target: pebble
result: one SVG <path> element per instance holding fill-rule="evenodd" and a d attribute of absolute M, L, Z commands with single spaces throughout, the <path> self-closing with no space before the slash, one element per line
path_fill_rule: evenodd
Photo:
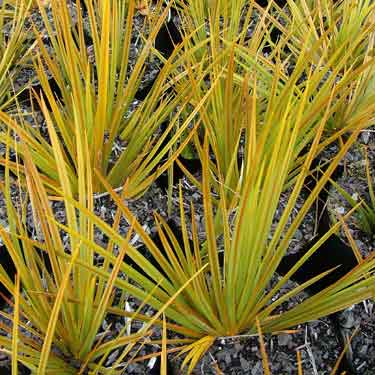
<path fill-rule="evenodd" d="M 356 238 L 355 242 L 358 247 L 359 249 L 360 247 L 360 249 L 364 247 L 365 245 L 361 240 L 357 239 Z"/>
<path fill-rule="evenodd" d="M 263 374 L 262 365 L 261 361 L 258 361 L 254 367 L 253 367 L 251 371 L 251 375 L 259 375 Z"/>
<path fill-rule="evenodd" d="M 291 339 L 291 336 L 287 334 L 282 334 L 278 335 L 278 345 L 283 346 L 287 346 Z"/>
<path fill-rule="evenodd" d="M 335 210 L 338 214 L 343 215 L 345 214 L 345 208 L 341 206 L 337 207 L 336 206 Z"/>
<path fill-rule="evenodd" d="M 366 357 L 368 354 L 368 345 L 363 345 L 359 350 L 358 352 L 359 356 L 364 357 Z"/>
<path fill-rule="evenodd" d="M 358 201 L 359 196 L 358 193 L 353 193 L 352 195 L 352 199 L 356 201 Z"/>
<path fill-rule="evenodd" d="M 244 358 L 241 356 L 240 355 L 240 360 L 241 366 L 244 371 L 249 371 L 250 369 L 250 365 L 249 361 L 248 361 Z"/>
<path fill-rule="evenodd" d="M 298 229 L 295 233 L 295 236 L 294 236 L 296 240 L 301 241 L 304 237 L 304 236 L 302 231 Z"/>
<path fill-rule="evenodd" d="M 231 362 L 231 356 L 228 354 L 226 354 L 224 358 L 225 361 L 228 366 Z"/>
<path fill-rule="evenodd" d="M 239 343 L 235 343 L 234 348 L 236 351 L 241 351 L 244 347 L 245 346 Z"/>
<path fill-rule="evenodd" d="M 364 144 L 368 144 L 370 136 L 370 132 L 368 131 L 364 131 L 362 132 L 361 133 L 361 140 L 362 140 Z"/>

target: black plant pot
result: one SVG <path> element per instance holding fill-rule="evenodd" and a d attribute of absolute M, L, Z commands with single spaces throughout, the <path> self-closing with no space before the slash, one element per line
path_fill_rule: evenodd
<path fill-rule="evenodd" d="M 10 255 L 6 246 L 2 245 L 0 248 L 0 264 L 4 269 L 10 279 L 14 281 L 16 276 L 17 270 L 14 263 L 12 258 Z M 0 282 L 0 309 L 3 309 L 7 302 L 12 296 L 5 286 Z M 45 265 L 47 272 L 52 276 L 52 266 L 49 259 L 48 254 L 38 249 L 37 250 L 38 253 Z M 29 238 L 33 238 L 32 237 L 31 229 L 27 228 L 27 234 Z M 18 240 L 21 250 L 23 250 L 22 243 L 21 239 Z"/>
<path fill-rule="evenodd" d="M 14 263 L 5 245 L 1 245 L 3 246 L 0 246 L 0 263 L 11 280 L 15 281 L 16 271 L 17 273 L 16 268 Z M 6 306 L 7 302 L 12 296 L 11 294 L 5 286 L 0 282 L 0 308 L 1 310 Z"/>
<path fill-rule="evenodd" d="M 269 2 L 270 1 L 264 0 L 256 0 L 255 2 L 260 6 L 264 8 L 266 8 L 268 6 Z M 282 8 L 287 4 L 287 0 L 275 0 L 272 2 Z"/>
<path fill-rule="evenodd" d="M 176 45 L 180 44 L 182 41 L 182 36 L 180 31 L 172 20 L 170 20 L 163 25 L 160 29 L 155 39 L 155 47 L 161 54 L 164 58 L 168 59 L 172 54 L 174 50 Z"/>
<path fill-rule="evenodd" d="M 160 29 L 155 39 L 155 47 L 164 58 L 168 59 L 172 54 L 176 45 L 180 44 L 182 41 L 182 36 L 180 31 L 172 20 L 170 20 L 163 25 Z M 139 89 L 135 95 L 135 99 L 142 101 L 147 97 L 157 79 L 157 75 L 153 80 L 149 82 L 146 86 L 141 89 Z M 170 88 L 168 90 L 170 94 L 174 89 Z"/>
<path fill-rule="evenodd" d="M 29 375 L 31 374 L 31 370 L 30 370 L 26 367 L 20 363 L 18 363 L 18 370 L 17 374 L 20 375 Z M 0 374 L 3 375 L 12 375 L 12 370 L 10 366 L 10 365 L 7 367 L 0 367 Z"/>
<path fill-rule="evenodd" d="M 17 96 L 17 100 L 21 103 L 27 103 L 31 107 L 37 110 L 42 111 L 38 101 L 35 97 L 30 91 L 29 89 L 25 89 L 22 93 Z M 58 84 L 54 78 L 50 78 L 48 82 L 50 86 L 56 100 L 62 101 L 62 93 Z M 31 88 L 40 96 L 41 94 L 44 98 L 47 109 L 51 111 L 51 106 L 45 94 L 43 94 L 43 89 L 41 84 L 37 84 L 35 85 L 31 85 L 30 90 Z"/>

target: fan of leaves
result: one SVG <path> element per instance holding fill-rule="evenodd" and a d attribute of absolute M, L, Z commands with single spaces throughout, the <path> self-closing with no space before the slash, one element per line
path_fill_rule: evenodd
<path fill-rule="evenodd" d="M 197 106 L 180 125 L 179 117 L 184 105 L 188 102 L 190 88 L 188 84 L 175 95 L 166 93 L 174 67 L 170 62 L 165 63 L 146 99 L 135 108 L 134 97 L 140 85 L 147 59 L 151 56 L 153 41 L 168 12 L 168 8 L 161 10 L 161 4 L 150 19 L 150 32 L 143 42 L 134 66 L 130 67 L 131 42 L 134 35 L 133 22 L 135 7 L 133 2 L 124 2 L 120 0 L 104 2 L 94 8 L 92 1 L 86 1 L 93 44 L 91 57 L 85 43 L 82 17 L 78 7 L 78 22 L 75 27 L 66 2 L 51 1 L 53 20 L 49 19 L 44 8 L 40 4 L 40 11 L 44 20 L 52 50 L 47 48 L 40 35 L 36 32 L 40 53 L 35 64 L 42 88 L 46 106 L 38 99 L 45 118 L 54 128 L 58 134 L 56 141 L 61 145 L 63 156 L 60 162 L 67 166 L 69 180 L 76 195 L 78 191 L 77 169 L 80 162 L 78 150 L 81 137 L 88 139 L 89 168 L 96 168 L 106 177 L 112 186 L 117 187 L 128 179 L 126 197 L 140 196 L 159 174 L 167 169 L 184 146 L 180 145 L 167 161 L 166 156 L 197 113 L 203 102 Z M 53 145 L 45 139 L 40 132 L 22 119 L 17 121 L 4 113 L 0 113 L 0 119 L 28 145 L 35 164 L 43 172 L 45 185 L 57 195 L 61 193 L 56 162 L 53 155 Z M 55 97 L 48 75 L 51 74 L 61 93 L 61 100 Z M 170 123 L 164 133 L 155 138 L 159 125 L 168 119 Z M 93 186 L 94 191 L 101 191 L 103 187 L 94 177 Z M 3 134 L 2 141 L 13 146 L 13 141 Z M 17 151 L 21 160 L 23 156 L 21 146 Z M 178 128 L 173 136 L 169 134 L 173 128 Z M 193 134 L 194 128 L 185 142 L 185 146 Z M 10 163 L 11 168 L 15 170 L 15 164 Z"/>

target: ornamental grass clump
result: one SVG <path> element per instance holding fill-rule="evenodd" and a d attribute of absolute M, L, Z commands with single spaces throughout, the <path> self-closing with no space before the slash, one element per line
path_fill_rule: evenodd
<path fill-rule="evenodd" d="M 184 203 L 180 188 L 180 212 L 184 247 L 180 244 L 166 223 L 157 215 L 157 222 L 165 254 L 161 259 L 157 248 L 126 206 L 103 179 L 103 181 L 129 223 L 134 221 L 134 228 L 159 264 L 164 273 L 157 270 L 145 277 L 144 287 L 146 292 L 162 278 L 162 283 L 149 303 L 156 308 L 207 263 L 207 267 L 186 288 L 165 313 L 174 322 L 168 325 L 170 330 L 183 334 L 193 341 L 189 346 L 186 341 L 181 341 L 181 352 L 186 354 L 183 366 L 188 364 L 190 373 L 203 354 L 208 350 L 218 337 L 257 333 L 256 324 L 257 319 L 264 333 L 279 332 L 307 321 L 314 320 L 333 313 L 373 295 L 375 262 L 372 256 L 366 259 L 337 282 L 286 311 L 278 312 L 280 305 L 329 273 L 325 272 L 280 296 L 281 289 L 297 270 L 340 225 L 335 225 L 271 288 L 270 284 L 295 232 L 342 157 L 357 138 L 361 126 L 351 134 L 329 166 L 294 219 L 288 223 L 312 161 L 319 149 L 321 137 L 333 103 L 328 102 L 317 129 L 317 133 L 301 171 L 298 175 L 280 218 L 274 218 L 291 168 L 303 116 L 308 105 L 308 90 L 296 101 L 294 87 L 284 87 L 281 95 L 273 92 L 271 99 L 276 109 L 285 100 L 282 112 L 269 110 L 263 125 L 257 128 L 257 118 L 250 115 L 257 110 L 251 106 L 244 107 L 244 111 L 249 111 L 250 123 L 252 131 L 247 138 L 248 168 L 243 178 L 243 188 L 235 210 L 229 210 L 225 196 L 227 187 L 224 182 L 224 174 L 218 174 L 219 199 L 214 199 L 211 194 L 213 187 L 208 157 L 209 146 L 207 134 L 202 149 L 203 177 L 202 186 L 206 240 L 203 244 L 199 244 L 195 220 L 191 221 L 193 249 L 188 239 Z M 254 103 L 255 91 L 248 99 L 248 103 Z M 270 138 L 270 131 L 276 127 L 277 131 Z M 216 229 L 216 222 L 220 222 L 220 229 Z M 192 206 L 192 219 L 196 215 Z M 162 232 L 159 222 L 164 226 Z"/>
<path fill-rule="evenodd" d="M 21 220 L 10 198 L 10 184 L 8 176 L 1 188 L 6 200 L 9 228 L 9 233 L 2 227 L 1 236 L 13 260 L 17 270 L 17 282 L 8 278 L 6 270 L 0 269 L 0 279 L 15 296 L 14 316 L 1 312 L 3 317 L 13 320 L 13 328 L 5 326 L 6 332 L 13 334 L 13 340 L 3 336 L 0 337 L 3 352 L 12 354 L 13 373 L 17 373 L 16 364 L 18 360 L 35 373 L 42 374 L 53 371 L 63 374 L 76 374 L 78 370 L 89 367 L 97 373 L 101 373 L 102 363 L 91 356 L 91 350 L 101 342 L 95 339 L 104 318 L 106 308 L 113 299 L 113 280 L 103 285 L 99 283 L 89 269 L 82 269 L 77 265 L 84 259 L 92 269 L 94 262 L 94 252 L 76 240 L 68 239 L 68 253 L 53 219 L 54 215 L 50 203 L 51 203 L 29 153 L 25 152 L 26 185 L 33 211 L 42 241 L 35 241 L 27 237 Z M 81 218 L 77 219 L 75 212 L 66 204 L 67 226 L 78 231 L 89 239 L 94 239 L 94 228 L 90 221 Z M 91 209 L 93 204 L 91 180 L 84 174 L 80 174 L 79 181 L 81 188 L 80 200 Z M 123 340 L 123 348 L 131 347 L 142 335 L 135 334 Z M 66 179 L 67 172 L 63 165 L 58 171 L 61 178 Z M 69 185 L 64 183 L 63 187 L 67 197 L 71 196 Z M 117 276 L 118 266 L 114 265 L 112 279 Z M 121 250 L 117 264 L 121 263 L 125 250 Z M 41 259 L 48 260 L 48 267 Z M 19 242 L 17 232 L 22 235 Z M 41 258 L 40 253 L 45 255 Z"/>
<path fill-rule="evenodd" d="M 31 154 L 26 150 L 24 156 L 26 186 L 40 240 L 34 240 L 28 237 L 24 228 L 26 218 L 24 210 L 19 214 L 11 199 L 10 192 L 9 166 L 7 164 L 5 184 L 0 184 L 1 191 L 5 197 L 9 228 L 0 227 L 0 235 L 15 265 L 16 275 L 9 276 L 7 269 L 0 267 L 0 281 L 14 296 L 13 313 L 0 312 L 1 317 L 11 320 L 12 325 L 1 324 L 1 328 L 11 336 L 0 336 L 1 351 L 12 356 L 12 373 L 17 374 L 17 362 L 21 363 L 38 375 L 53 372 L 60 374 L 80 374 L 89 371 L 93 374 L 121 374 L 139 348 L 145 345 L 144 337 L 151 335 L 153 323 L 173 301 L 184 287 L 174 293 L 151 319 L 134 333 L 130 334 L 130 326 L 132 319 L 128 320 L 117 336 L 101 328 L 104 320 L 109 313 L 114 314 L 113 303 L 131 318 L 136 318 L 137 314 L 124 308 L 127 296 L 134 295 L 140 298 L 139 311 L 153 297 L 142 289 L 129 283 L 120 272 L 133 276 L 129 266 L 124 263 L 125 256 L 136 260 L 147 271 L 151 267 L 146 259 L 142 258 L 130 244 L 133 232 L 132 223 L 125 237 L 111 237 L 106 247 L 95 244 L 95 216 L 93 210 L 92 178 L 86 171 L 85 167 L 79 164 L 78 177 L 79 191 L 78 202 L 74 201 L 67 170 L 63 162 L 58 171 L 61 182 L 64 207 L 66 217 L 64 225 L 56 220 L 51 203 L 57 199 L 48 195 L 41 178 L 32 160 Z M 117 212 L 111 232 L 117 234 L 121 215 Z M 62 150 L 55 144 L 55 158 L 61 162 Z M 83 139 L 83 149 L 88 150 L 87 140 Z M 21 200 L 19 209 L 29 203 Z M 100 265 L 97 260 L 99 255 L 104 262 Z M 112 359 L 117 349 L 118 355 Z M 116 294 L 119 287 L 122 292 Z"/>
<path fill-rule="evenodd" d="M 219 1 L 207 3 L 205 7 L 194 2 L 188 7 L 183 5 L 180 11 L 185 33 L 190 34 L 195 28 L 199 29 L 187 43 L 187 49 L 192 52 L 180 57 L 186 73 L 176 83 L 176 90 L 186 80 L 194 87 L 191 103 L 193 107 L 202 101 L 208 90 L 213 91 L 199 111 L 199 119 L 208 135 L 209 145 L 216 159 L 209 165 L 217 187 L 218 174 L 223 173 L 229 207 L 236 207 L 236 197 L 241 190 L 244 174 L 248 169 L 248 140 L 244 140 L 252 132 L 257 132 L 275 111 L 280 117 L 290 97 L 283 95 L 284 89 L 295 91 L 291 100 L 299 101 L 304 94 L 308 97 L 300 124 L 300 131 L 295 145 L 294 156 L 295 164 L 291 166 L 291 180 L 286 183 L 286 188 L 292 184 L 294 173 L 298 172 L 306 156 L 306 150 L 313 140 L 327 105 L 330 101 L 330 110 L 318 152 L 360 126 L 365 129 L 373 123 L 375 110 L 375 93 L 372 89 L 375 75 L 375 61 L 372 51 L 373 25 L 367 25 L 348 46 L 332 44 L 330 52 L 322 50 L 327 36 L 318 38 L 311 47 L 308 43 L 311 34 L 304 34 L 306 43 L 301 42 L 300 49 L 290 56 L 292 70 L 285 61 L 281 61 L 279 52 L 288 45 L 286 36 L 276 45 L 272 56 L 264 56 L 261 52 L 265 42 L 265 30 L 272 26 L 277 26 L 275 18 L 267 10 L 263 11 L 256 24 L 251 39 L 245 39 L 244 32 L 249 29 L 256 4 L 252 3 L 241 12 Z M 358 45 L 362 46 L 361 65 L 358 58 L 352 59 Z M 277 125 L 269 134 L 269 138 L 278 137 Z M 313 56 L 317 53 L 322 53 L 321 59 L 313 64 Z M 195 136 L 195 145 L 199 155 L 201 148 L 200 143 Z M 252 117 L 256 118 L 256 127 L 251 129 Z M 277 96 L 281 97 L 277 106 L 273 98 Z M 243 109 L 252 105 L 253 112 Z M 216 82 L 215 88 L 211 88 L 211 82 Z M 343 12 L 345 8 L 341 7 L 336 12 Z M 294 35 L 292 26 L 288 34 Z M 296 113 L 297 118 L 298 106 L 294 106 Z M 239 29 L 240 14 L 242 22 Z"/>
<path fill-rule="evenodd" d="M 306 50 L 309 55 L 309 64 L 319 70 L 323 69 L 326 76 L 332 74 L 338 82 L 338 86 L 345 85 L 349 89 L 346 94 L 337 93 L 340 98 L 344 95 L 344 100 L 338 100 L 327 127 L 328 134 L 340 131 L 366 111 L 368 104 L 374 103 L 375 97 L 374 84 L 375 80 L 374 67 L 375 19 L 375 4 L 371 1 L 366 0 L 354 1 L 338 1 L 334 3 L 326 0 L 317 3 L 313 1 L 299 0 L 289 2 L 290 15 L 284 13 L 283 17 L 285 22 L 284 29 L 287 44 L 293 56 L 298 56 L 301 50 Z M 374 120 L 374 115 L 368 124 L 372 124 Z"/>
<path fill-rule="evenodd" d="M 140 196 L 159 175 L 168 168 L 181 150 L 177 148 L 167 161 L 165 157 L 195 116 L 200 104 L 179 124 L 180 114 L 189 97 L 189 85 L 182 86 L 177 94 L 172 95 L 165 92 L 170 83 L 172 68 L 171 62 L 165 63 L 146 99 L 131 113 L 135 95 L 140 85 L 146 62 L 152 54 L 152 45 L 169 9 L 161 10 L 161 2 L 150 19 L 150 34 L 144 39 L 133 68 L 129 63 L 133 33 L 134 2 L 116 1 L 110 2 L 87 2 L 91 34 L 93 42 L 91 57 L 83 37 L 83 27 L 80 11 L 75 29 L 66 2 L 51 1 L 53 21 L 49 19 L 42 4 L 40 10 L 47 29 L 52 51 L 46 48 L 40 35 L 36 32 L 40 52 L 34 64 L 43 90 L 42 96 L 48 105 L 43 111 L 44 118 L 49 118 L 58 135 L 57 141 L 61 143 L 63 152 L 62 162 L 67 166 L 69 180 L 76 195 L 78 188 L 76 171 L 79 163 L 78 149 L 79 137 L 87 137 L 88 141 L 90 165 L 102 173 L 113 187 L 117 187 L 128 179 L 126 198 Z M 35 164 L 42 173 L 49 189 L 58 195 L 61 190 L 57 171 L 58 167 L 53 156 L 52 145 L 42 137 L 38 130 L 24 122 L 19 123 L 4 113 L 0 113 L 0 119 L 28 145 Z M 61 100 L 54 97 L 45 66 L 61 91 Z M 170 122 L 165 132 L 155 139 L 155 134 L 161 123 L 170 118 Z M 93 192 L 100 192 L 103 188 L 94 177 Z M 174 128 L 178 128 L 172 137 L 169 132 Z M 4 136 L 3 143 L 12 142 Z M 117 145 L 118 155 L 112 154 Z M 22 151 L 18 150 L 19 156 L 23 158 Z M 192 130 L 186 141 L 194 134 Z"/>

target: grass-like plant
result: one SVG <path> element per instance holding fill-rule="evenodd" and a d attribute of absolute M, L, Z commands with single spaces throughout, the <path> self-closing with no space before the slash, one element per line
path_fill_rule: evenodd
<path fill-rule="evenodd" d="M 370 1 L 366 0 L 356 1 L 338 1 L 333 4 L 329 1 L 322 1 L 318 3 L 304 0 L 289 1 L 290 15 L 284 14 L 285 26 L 278 25 L 284 32 L 284 36 L 289 47 L 294 55 L 299 54 L 301 50 L 306 50 L 309 55 L 308 63 L 320 70 L 324 71 L 326 75 L 332 74 L 339 81 L 339 85 L 346 84 L 349 91 L 343 99 L 341 94 L 337 95 L 341 98 L 336 104 L 327 128 L 327 134 L 340 130 L 360 116 L 362 111 L 366 110 L 368 104 L 374 102 L 374 86 L 375 78 L 373 65 L 371 61 L 374 57 L 375 28 L 374 15 L 375 5 Z M 357 71 L 358 79 L 345 80 L 353 71 Z"/>
<path fill-rule="evenodd" d="M 253 10 L 259 8 L 255 3 L 243 0 L 235 0 L 231 2 L 220 0 L 213 2 L 208 0 L 198 1 L 194 0 L 189 2 L 182 0 L 174 0 L 173 4 L 176 4 L 178 10 L 184 27 L 188 33 L 197 30 L 192 40 L 197 44 L 207 38 L 207 32 L 210 33 L 217 28 L 221 28 L 221 37 L 226 40 L 232 40 L 244 39 L 248 30 L 247 27 L 250 23 Z M 202 27 L 205 23 L 209 28 Z M 197 50 L 198 57 L 201 51 Z"/>
<path fill-rule="evenodd" d="M 344 49 L 342 45 L 332 47 L 329 53 L 323 47 L 326 40 L 321 35 L 312 46 L 307 45 L 311 34 L 305 34 L 306 43 L 294 54 L 293 71 L 286 72 L 285 61 L 281 62 L 276 52 L 282 50 L 286 45 L 286 39 L 280 42 L 272 59 L 263 57 L 261 50 L 268 39 L 265 35 L 266 28 L 278 22 L 267 11 L 263 11 L 254 29 L 253 36 L 249 41 L 245 41 L 245 33 L 249 27 L 256 4 L 252 2 L 246 9 L 240 1 L 233 8 L 226 2 L 194 2 L 188 6 L 182 6 L 181 15 L 185 32 L 189 34 L 197 27 L 194 43 L 188 43 L 191 53 L 181 58 L 186 74 L 186 79 L 194 88 L 191 102 L 193 106 L 200 102 L 209 89 L 213 91 L 199 112 L 202 124 L 208 135 L 210 146 L 215 156 L 215 162 L 210 164 L 210 168 L 217 182 L 219 173 L 223 173 L 229 201 L 236 196 L 235 192 L 240 191 L 244 172 L 248 170 L 248 140 L 243 141 L 253 132 L 257 133 L 262 124 L 267 121 L 266 116 L 281 116 L 290 99 L 288 95 L 283 95 L 284 88 L 294 90 L 294 100 L 299 101 L 302 96 L 306 94 L 308 99 L 301 121 L 295 152 L 296 162 L 291 171 L 296 171 L 306 157 L 302 151 L 312 142 L 328 102 L 332 102 L 329 115 L 324 131 L 324 139 L 318 149 L 318 154 L 325 147 L 359 126 L 365 128 L 370 125 L 374 118 L 374 59 L 371 52 L 371 44 L 365 48 L 374 32 L 371 25 L 363 29 L 356 37 L 355 41 Z M 353 54 L 359 44 L 364 48 L 361 64 L 353 65 Z M 321 52 L 322 58 L 312 66 L 313 55 Z M 242 147 L 243 171 L 238 161 L 238 153 Z M 277 126 L 269 134 L 270 138 L 278 136 Z M 244 25 L 239 29 L 239 18 L 242 13 Z M 282 97 L 276 106 L 273 98 L 277 95 Z M 248 101 L 249 95 L 256 91 L 257 96 Z M 252 119 L 256 118 L 256 127 L 251 129 Z M 218 82 L 213 89 L 209 82 Z M 333 52 L 335 47 L 340 59 Z M 183 76 L 176 85 L 185 80 Z M 298 106 L 296 106 L 295 118 L 297 117 Z M 231 204 L 236 207 L 235 199 Z M 206 29 L 210 29 L 207 37 Z M 200 147 L 196 141 L 198 152 Z M 292 180 L 285 185 L 290 186 Z M 278 77 L 275 81 L 272 76 Z"/>
<path fill-rule="evenodd" d="M 121 374 L 137 351 L 137 344 L 144 345 L 143 338 L 151 333 L 151 326 L 180 293 L 184 286 L 170 297 L 149 322 L 135 333 L 130 335 L 129 319 L 117 337 L 106 338 L 107 331 L 98 336 L 104 319 L 110 311 L 115 298 L 115 286 L 121 286 L 122 294 L 116 305 L 124 309 L 125 297 L 139 289 L 119 277 L 120 269 L 132 276 L 131 268 L 123 263 L 125 255 L 135 258 L 142 265 L 136 250 L 129 245 L 133 232 L 132 224 L 125 238 L 117 239 L 111 238 L 106 248 L 95 245 L 95 216 L 93 210 L 92 177 L 83 162 L 78 164 L 79 199 L 75 205 L 66 165 L 62 163 L 63 153 L 50 119 L 48 119 L 54 150 L 54 156 L 61 167 L 58 171 L 61 182 L 66 219 L 64 241 L 60 230 L 62 224 L 55 220 L 50 198 L 26 145 L 23 151 L 26 185 L 41 241 L 29 239 L 24 228 L 25 210 L 19 214 L 12 201 L 7 162 L 5 185 L 1 182 L 0 187 L 5 197 L 10 231 L 1 226 L 0 235 L 17 269 L 17 280 L 11 280 L 4 269 L 0 267 L 0 281 L 15 297 L 13 315 L 0 312 L 3 317 L 12 320 L 13 326 L 2 324 L 2 328 L 12 337 L 0 336 L 1 351 L 12 356 L 12 373 L 16 374 L 18 361 L 37 374 L 57 373 L 62 374 L 72 374 L 83 373 L 88 370 L 93 374 Z M 140 310 L 152 296 L 153 292 L 149 293 L 142 290 L 137 293 L 141 300 Z M 118 358 L 108 367 L 105 362 L 115 350 L 119 350 Z M 112 232 L 117 234 L 121 215 L 119 211 L 115 216 Z M 82 138 L 80 145 L 82 155 L 88 152 L 87 139 Z M 76 212 L 76 204 L 91 214 Z M 146 270 L 151 266 L 147 260 L 142 259 Z M 102 256 L 103 264 L 97 262 L 97 256 Z M 21 200 L 20 208 L 25 207 L 27 202 Z M 115 254 L 114 243 L 120 246 Z M 136 312 L 128 315 L 136 319 Z"/>
<path fill-rule="evenodd" d="M 67 164 L 69 180 L 77 194 L 78 136 L 87 137 L 91 167 L 100 170 L 113 187 L 117 187 L 128 179 L 126 197 L 134 197 L 142 194 L 157 176 L 167 169 L 181 150 L 178 148 L 166 165 L 159 165 L 195 116 L 201 105 L 194 109 L 182 124 L 178 126 L 180 114 L 189 97 L 189 85 L 184 86 L 174 97 L 163 92 L 168 85 L 167 79 L 173 66 L 169 63 L 165 63 L 147 98 L 130 114 L 135 94 L 139 88 L 147 60 L 151 55 L 153 41 L 168 12 L 166 8 L 162 13 L 159 7 L 150 19 L 150 34 L 144 41 L 134 67 L 130 66 L 129 61 L 135 4 L 117 0 L 113 2 L 106 2 L 94 8 L 92 0 L 87 2 L 93 45 L 93 56 L 89 56 L 83 37 L 83 26 L 80 16 L 75 30 L 65 2 L 52 1 L 51 6 L 53 17 L 53 23 L 49 20 L 43 7 L 40 8 L 53 50 L 47 50 L 40 36 L 36 34 L 41 52 L 36 63 L 37 73 L 44 91 L 43 95 L 51 110 L 42 110 L 45 116 L 50 113 L 51 120 L 58 133 L 58 140 L 64 145 L 62 162 Z M 29 145 L 36 165 L 44 174 L 44 180 L 57 195 L 60 189 L 56 162 L 53 157 L 52 146 L 34 129 L 26 123 L 20 124 L 2 112 L 1 120 Z M 55 97 L 49 83 L 44 63 L 61 89 L 62 103 Z M 165 132 L 156 139 L 155 133 L 161 123 L 170 117 L 170 125 Z M 179 127 L 169 142 L 164 142 L 171 129 Z M 93 191 L 100 191 L 102 187 L 98 181 L 94 178 Z M 117 146 L 118 154 L 114 156 L 113 151 L 121 133 L 121 144 Z M 5 144 L 11 140 L 3 139 Z"/>
<path fill-rule="evenodd" d="M 69 241 L 70 256 L 65 252 L 66 247 L 62 241 L 58 228 L 53 221 L 53 213 L 48 196 L 36 169 L 31 160 L 30 154 L 25 152 L 26 184 L 32 205 L 34 217 L 38 222 L 42 243 L 28 238 L 18 214 L 11 200 L 9 178 L 1 185 L 2 191 L 5 195 L 10 233 L 1 228 L 1 236 L 16 266 L 23 293 L 15 291 L 15 309 L 13 318 L 13 340 L 1 335 L 0 340 L 4 352 L 12 354 L 13 366 L 19 361 L 39 375 L 56 371 L 62 374 L 77 374 L 77 368 L 73 361 L 78 361 L 78 368 L 83 369 L 90 365 L 98 373 L 102 363 L 92 363 L 90 353 L 94 346 L 101 344 L 95 338 L 105 315 L 105 310 L 112 300 L 113 281 L 101 286 L 96 286 L 96 279 L 90 270 L 80 270 L 76 262 L 83 259 L 93 268 L 95 254 L 77 241 Z M 94 239 L 94 227 L 90 222 L 81 218 L 77 220 L 75 212 L 66 206 L 68 226 L 90 239 Z M 80 200 L 92 210 L 93 197 L 89 194 L 92 188 L 90 177 L 80 173 L 79 181 L 81 188 Z M 1 280 L 11 292 L 14 291 L 14 280 L 9 280 L 5 271 L 1 270 Z M 111 276 L 116 278 L 118 271 L 118 263 L 121 263 L 125 250 L 123 248 Z M 133 344 L 140 336 L 134 335 L 123 340 L 124 346 Z M 63 187 L 67 197 L 71 196 L 70 185 L 66 183 Z M 66 180 L 66 170 L 63 164 L 59 171 L 59 175 Z M 11 334 L 12 328 L 4 325 L 3 329 Z M 56 146 L 56 156 L 61 156 L 61 150 Z M 2 313 L 5 318 L 12 319 L 10 315 Z M 19 243 L 17 232 L 21 235 Z M 47 266 L 43 260 L 48 258 Z M 46 268 L 51 268 L 51 275 Z M 45 254 L 42 258 L 39 253 Z"/>
<path fill-rule="evenodd" d="M 32 1 L 27 0 L 18 2 L 16 8 L 8 6 L 13 3 L 6 0 L 0 3 L 0 110 L 2 110 L 14 101 L 14 91 L 13 82 L 22 67 L 30 56 L 30 51 L 32 47 L 27 45 L 27 41 L 28 32 L 25 28 L 24 24 Z M 4 33 L 6 28 L 9 30 L 7 35 Z"/>
<path fill-rule="evenodd" d="M 330 108 L 329 102 L 302 170 L 297 178 L 285 208 L 275 227 L 271 229 L 288 174 L 294 161 L 293 157 L 305 108 L 307 104 L 307 92 L 297 105 L 294 100 L 294 89 L 283 93 L 290 98 L 282 114 L 275 112 L 266 117 L 266 122 L 249 136 L 248 150 L 250 157 L 248 171 L 244 176 L 243 189 L 233 219 L 226 203 L 224 177 L 220 174 L 219 205 L 215 204 L 211 195 L 212 185 L 209 169 L 208 140 L 207 136 L 202 150 L 203 174 L 202 186 L 206 235 L 206 245 L 201 249 L 194 220 L 192 220 L 193 248 L 189 245 L 183 197 L 180 190 L 180 204 L 184 249 L 180 246 L 175 236 L 162 219 L 157 216 L 157 223 L 161 222 L 163 226 L 162 237 L 166 257 L 160 257 L 160 253 L 143 229 L 140 223 L 134 222 L 135 229 L 160 265 L 164 273 L 144 269 L 154 283 L 144 278 L 143 285 L 146 291 L 164 276 L 164 280 L 159 290 L 153 294 L 156 299 L 150 299 L 150 304 L 157 308 L 208 261 L 208 267 L 191 282 L 166 312 L 166 316 L 174 321 L 168 328 L 189 337 L 195 342 L 180 349 L 187 354 L 183 364 L 190 362 L 189 371 L 193 369 L 199 359 L 215 341 L 217 337 L 257 332 L 256 323 L 257 318 L 263 331 L 269 333 L 284 330 L 298 324 L 325 316 L 371 296 L 375 279 L 371 274 L 375 268 L 375 261 L 372 257 L 362 262 L 351 272 L 331 286 L 287 311 L 280 313 L 275 312 L 280 305 L 326 274 L 320 275 L 282 296 L 275 297 L 290 277 L 338 227 L 338 223 L 291 269 L 289 273 L 271 288 L 270 282 L 282 258 L 286 253 L 291 239 L 322 188 L 342 157 L 358 136 L 358 130 L 349 137 L 293 221 L 287 224 L 295 206 L 310 164 L 317 151 Z M 128 222 L 136 220 L 128 208 L 103 180 Z M 269 137 L 269 132 L 277 123 L 277 136 Z M 282 100 L 275 92 L 273 99 L 275 105 Z M 108 232 L 103 224 L 95 223 L 113 238 L 113 233 Z M 217 218 L 221 221 L 221 230 L 214 229 Z M 256 127 L 256 118 L 252 117 L 252 129 Z M 224 252 L 223 257 L 218 256 L 221 248 Z M 221 245 L 216 241 L 223 235 Z M 190 207 L 194 218 L 194 207 Z"/>
<path fill-rule="evenodd" d="M 307 49 L 314 49 L 315 43 L 322 38 L 324 41 L 318 50 L 315 50 L 311 57 L 311 62 L 315 64 L 319 64 L 323 58 L 327 63 L 333 59 L 338 62 L 347 54 L 347 48 L 351 49 L 351 64 L 362 64 L 367 51 L 370 39 L 374 32 L 374 4 L 368 0 L 352 1 L 337 1 L 333 3 L 327 0 L 323 0 L 318 3 L 310 0 L 296 0 L 288 2 L 290 12 L 290 16 L 286 13 L 283 14 L 285 23 L 284 27 L 280 25 L 284 30 L 288 30 L 290 41 L 289 45 L 292 51 L 301 50 L 303 45 L 308 45 Z M 362 38 L 365 33 L 367 38 Z M 306 35 L 310 36 L 306 41 Z"/>

